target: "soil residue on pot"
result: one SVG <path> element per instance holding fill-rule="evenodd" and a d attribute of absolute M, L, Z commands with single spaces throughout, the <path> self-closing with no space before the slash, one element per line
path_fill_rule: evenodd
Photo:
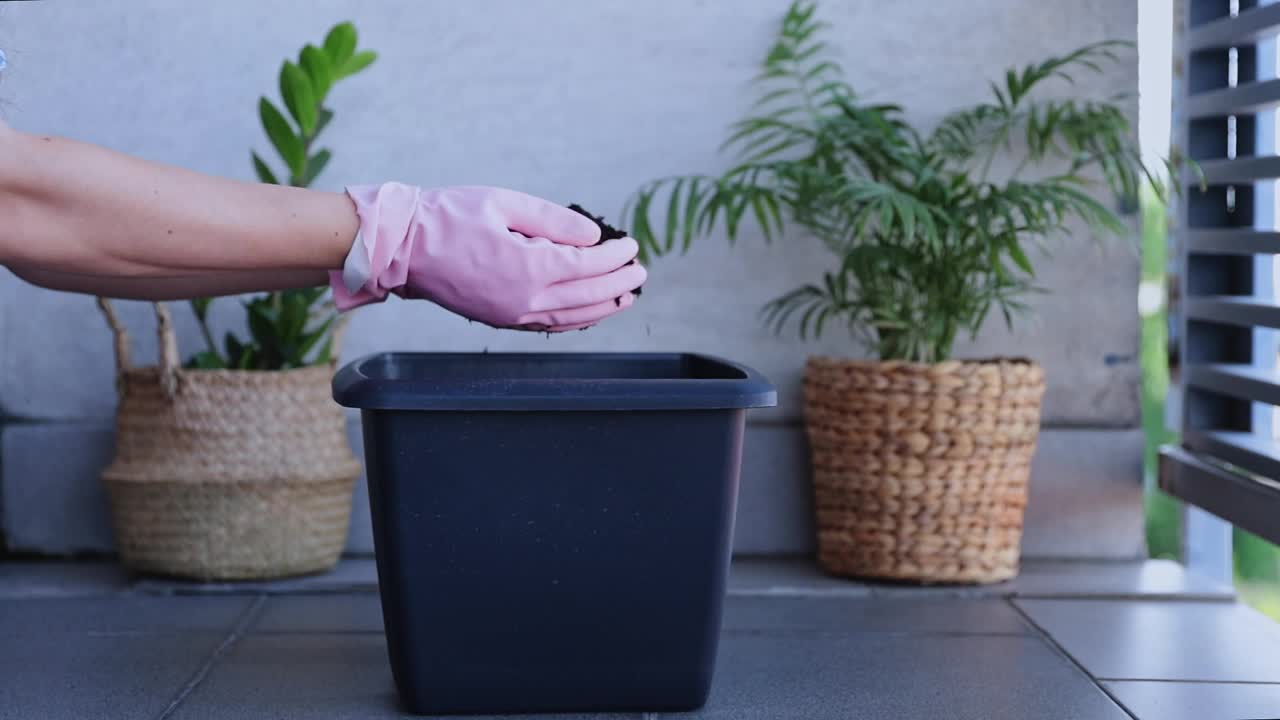
<path fill-rule="evenodd" d="M 606 222 L 603 217 L 594 215 L 581 206 L 575 203 L 568 206 L 569 209 L 582 215 L 590 219 L 600 228 L 601 238 L 597 245 L 610 240 L 627 237 L 627 231 L 613 227 Z M 632 292 L 637 298 L 642 294 L 642 287 L 638 287 Z M 614 300 L 619 306 L 621 303 L 621 298 L 618 298 Z M 627 264 L 634 264 L 634 260 Z"/>

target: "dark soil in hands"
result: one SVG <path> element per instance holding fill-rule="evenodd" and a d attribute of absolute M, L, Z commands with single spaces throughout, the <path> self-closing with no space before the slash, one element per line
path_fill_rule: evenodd
<path fill-rule="evenodd" d="M 597 245 L 610 240 L 622 238 L 627 236 L 627 231 L 616 228 L 605 222 L 603 216 L 596 216 L 577 204 L 570 204 L 567 208 L 590 219 L 600 228 L 601 234 L 601 238 Z M 638 297 L 642 294 L 642 286 L 633 290 L 633 294 Z M 619 297 L 615 302 L 620 305 L 621 301 Z M 634 260 L 627 264 L 634 264 Z"/>

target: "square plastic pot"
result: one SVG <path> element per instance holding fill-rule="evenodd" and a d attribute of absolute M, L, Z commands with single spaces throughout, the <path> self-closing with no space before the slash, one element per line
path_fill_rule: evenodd
<path fill-rule="evenodd" d="M 340 404 L 361 409 L 380 588 L 391 666 L 406 709 L 418 713 L 469 713 L 694 709 L 705 703 L 712 679 L 731 547 L 746 410 L 776 404 L 774 386 L 742 365 L 699 355 L 663 354 L 600 355 L 382 354 L 352 362 L 334 377 L 334 397 Z"/>

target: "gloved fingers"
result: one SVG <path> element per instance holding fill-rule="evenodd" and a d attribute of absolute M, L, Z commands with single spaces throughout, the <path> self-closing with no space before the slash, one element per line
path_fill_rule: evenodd
<path fill-rule="evenodd" d="M 639 250 L 638 242 L 631 238 L 620 238 L 592 247 L 571 247 L 553 244 L 550 249 L 555 253 L 556 263 L 555 270 L 558 277 L 564 280 L 591 278 L 608 274 L 626 265 L 637 257 Z"/>
<path fill-rule="evenodd" d="M 643 285 L 647 277 L 647 272 L 644 267 L 638 264 L 631 264 L 604 275 L 588 278 L 565 281 L 552 285 L 537 295 L 531 304 L 531 310 L 535 312 L 563 308 L 581 307 L 605 302 L 622 296 Z"/>
<path fill-rule="evenodd" d="M 519 326 L 514 329 L 555 334 L 563 333 L 576 330 L 583 330 L 597 325 L 599 321 L 580 323 L 571 325 L 557 326 L 549 326 L 533 324 L 523 326 Z"/>
<path fill-rule="evenodd" d="M 635 296 L 628 292 L 620 296 L 603 302 L 586 306 L 531 313 L 520 318 L 519 324 L 541 326 L 555 332 L 559 328 L 593 324 L 632 306 L 635 301 Z"/>
<path fill-rule="evenodd" d="M 562 333 L 577 330 L 582 330 L 596 325 L 600 321 L 592 321 L 594 322 L 589 322 L 563 326 L 555 326 L 548 329 L 547 332 L 554 333 Z"/>
<path fill-rule="evenodd" d="M 590 219 L 567 208 L 537 197 L 516 191 L 502 188 L 492 188 L 498 207 L 503 211 L 508 228 L 529 237 L 540 237 L 550 239 L 553 243 L 585 247 L 594 245 L 600 241 L 600 228 Z"/>

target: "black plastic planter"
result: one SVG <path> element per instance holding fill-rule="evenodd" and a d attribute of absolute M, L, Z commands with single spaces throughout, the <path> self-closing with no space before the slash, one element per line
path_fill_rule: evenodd
<path fill-rule="evenodd" d="M 673 354 L 381 354 L 361 359 L 343 368 L 333 380 L 334 397 L 340 404 L 361 409 L 381 596 L 392 671 L 406 708 L 415 713 L 466 713 L 693 709 L 703 704 L 710 689 L 730 552 L 746 409 L 776 404 L 775 389 L 749 368 L 709 357 Z"/>

